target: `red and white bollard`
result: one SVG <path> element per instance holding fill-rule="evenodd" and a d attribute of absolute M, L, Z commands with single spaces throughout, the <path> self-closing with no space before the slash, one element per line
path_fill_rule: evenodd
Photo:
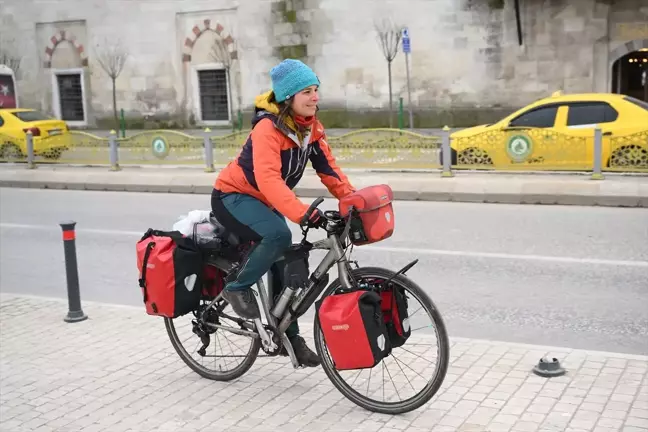
<path fill-rule="evenodd" d="M 83 312 L 81 307 L 79 281 L 77 264 L 75 240 L 76 238 L 75 228 L 76 222 L 72 221 L 66 221 L 59 224 L 63 231 L 63 236 L 67 285 L 68 301 L 69 309 L 64 321 L 70 323 L 83 321 L 89 318 Z"/>

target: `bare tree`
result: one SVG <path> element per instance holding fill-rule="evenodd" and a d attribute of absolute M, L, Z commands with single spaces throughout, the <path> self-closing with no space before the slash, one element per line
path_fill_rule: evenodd
<path fill-rule="evenodd" d="M 237 59 L 237 44 L 235 39 L 229 44 L 219 35 L 217 35 L 211 49 L 211 56 L 214 60 L 223 64 L 227 74 L 228 90 L 228 99 L 230 102 L 230 107 L 233 129 L 235 123 L 233 98 L 232 89 L 232 82 L 233 78 L 232 73 L 232 68 Z M 239 96 L 239 101 L 238 105 L 240 109 L 240 89 L 236 89 Z"/>
<path fill-rule="evenodd" d="M 389 100 L 389 127 L 393 127 L 393 108 L 392 85 L 391 65 L 398 52 L 399 44 L 402 36 L 403 26 L 394 24 L 391 19 L 383 19 L 380 23 L 376 22 L 374 25 L 378 41 L 388 65 Z"/>
<path fill-rule="evenodd" d="M 119 129 L 119 123 L 117 111 L 116 92 L 116 80 L 123 71 L 126 61 L 129 55 L 126 48 L 122 46 L 120 42 L 113 42 L 111 43 L 106 43 L 97 47 L 97 54 L 96 58 L 104 72 L 111 78 L 112 84 L 113 111 L 116 129 Z"/>

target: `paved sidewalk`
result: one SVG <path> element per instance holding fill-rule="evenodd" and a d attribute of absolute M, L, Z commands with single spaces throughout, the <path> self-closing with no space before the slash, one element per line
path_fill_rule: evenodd
<path fill-rule="evenodd" d="M 186 367 L 170 345 L 162 319 L 146 316 L 143 309 L 84 302 L 82 307 L 90 319 L 70 325 L 62 320 L 67 310 L 66 301 L 2 294 L 0 300 L 0 431 L 5 432 L 128 432 L 192 432 L 202 430 L 235 432 L 278 431 L 440 431 L 572 431 L 618 431 L 635 432 L 648 430 L 648 357 L 452 338 L 451 366 L 442 390 L 425 407 L 399 417 L 370 413 L 351 403 L 336 390 L 320 368 L 295 371 L 287 358 L 259 358 L 250 371 L 236 382 L 224 383 L 203 379 Z M 535 376 L 530 370 L 539 358 L 547 354 L 558 357 L 569 372 L 563 377 L 548 379 Z M 312 347 L 312 336 L 304 331 Z"/>
<path fill-rule="evenodd" d="M 449 201 L 524 204 L 549 204 L 648 207 L 648 175 L 632 175 L 606 174 L 605 180 L 592 180 L 589 174 L 513 173 L 456 172 L 453 178 L 442 178 L 439 172 L 383 172 L 367 170 L 345 169 L 356 188 L 383 183 L 390 184 L 397 200 Z M 36 169 L 30 170 L 21 165 L 0 165 L 0 187 L 16 187 L 178 193 L 210 193 L 217 173 L 204 173 L 201 167 L 125 167 L 120 172 L 110 172 L 107 167 L 76 167 L 60 165 L 41 165 Z M 295 191 L 304 197 L 330 196 L 313 170 L 308 169 Z"/>

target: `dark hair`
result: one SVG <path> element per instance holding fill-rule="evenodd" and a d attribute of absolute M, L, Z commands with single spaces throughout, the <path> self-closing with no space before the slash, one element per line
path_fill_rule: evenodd
<path fill-rule="evenodd" d="M 279 111 L 278 120 L 279 122 L 283 123 L 286 116 L 290 115 L 291 111 L 290 106 L 292 101 L 292 97 L 286 100 L 282 101 L 276 101 L 276 97 L 273 91 L 268 99 L 269 103 L 277 103 L 279 107 Z"/>

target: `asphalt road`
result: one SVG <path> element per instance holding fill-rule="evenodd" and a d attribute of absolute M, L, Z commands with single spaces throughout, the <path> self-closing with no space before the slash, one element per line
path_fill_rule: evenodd
<path fill-rule="evenodd" d="M 648 211 L 644 209 L 471 204 L 467 203 L 397 202 L 395 206 L 396 230 L 394 237 L 377 245 L 355 248 L 354 255 L 362 264 L 398 269 L 417 257 L 421 261 L 408 274 L 431 296 L 444 316 L 451 336 L 469 337 L 596 350 L 648 354 Z M 135 257 L 135 243 L 147 228 L 170 229 L 177 217 L 193 209 L 209 210 L 209 197 L 205 195 L 180 195 L 14 189 L 0 189 L 0 290 L 54 297 L 66 297 L 63 251 L 59 221 L 72 218 L 78 222 L 77 242 L 82 299 L 141 306 Z M 333 208 L 335 202 L 327 201 L 322 207 Z M 302 320 L 312 320 L 312 312 Z"/>

